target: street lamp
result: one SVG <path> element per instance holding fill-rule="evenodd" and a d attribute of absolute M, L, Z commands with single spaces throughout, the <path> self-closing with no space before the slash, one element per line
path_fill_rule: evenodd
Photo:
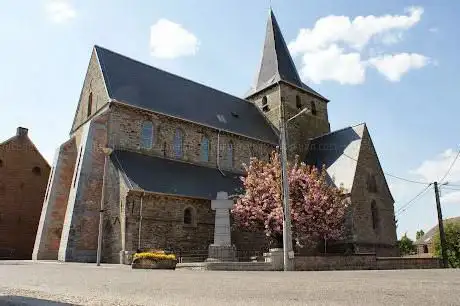
<path fill-rule="evenodd" d="M 114 150 L 108 147 L 103 147 L 102 150 L 104 154 L 104 163 L 103 178 L 102 191 L 99 216 L 100 217 L 99 222 L 98 242 L 97 251 L 97 266 L 100 266 L 101 259 L 102 245 L 102 241 L 103 219 L 104 206 L 105 196 L 105 180 L 107 172 L 108 160 L 109 157 L 112 153 L 113 151 Z"/>
<path fill-rule="evenodd" d="M 283 224 L 283 255 L 284 271 L 289 271 L 293 269 L 289 261 L 294 258 L 294 253 L 292 247 L 291 215 L 290 209 L 289 198 L 289 187 L 287 169 L 287 147 L 286 126 L 289 122 L 297 117 L 302 114 L 309 110 L 305 108 L 295 115 L 289 119 L 285 121 L 284 104 L 283 98 L 280 105 L 280 129 L 281 151 L 282 182 L 283 196 L 283 209 L 284 213 Z"/>

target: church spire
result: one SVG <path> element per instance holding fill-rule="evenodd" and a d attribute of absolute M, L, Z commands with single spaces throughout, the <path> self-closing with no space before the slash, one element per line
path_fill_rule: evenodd
<path fill-rule="evenodd" d="M 279 81 L 285 81 L 302 88 L 304 87 L 290 54 L 282 34 L 271 7 L 270 8 L 266 31 L 265 43 L 264 43 L 262 59 L 255 83 L 248 95 L 251 95 L 274 84 Z"/>

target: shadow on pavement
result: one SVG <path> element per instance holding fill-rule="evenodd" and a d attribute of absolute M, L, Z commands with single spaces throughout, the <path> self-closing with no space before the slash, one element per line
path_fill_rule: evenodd
<path fill-rule="evenodd" d="M 46 300 L 39 299 L 27 297 L 17 296 L 0 296 L 0 306 L 24 305 L 39 306 L 60 306 L 75 305 L 73 304 L 63 303 Z"/>

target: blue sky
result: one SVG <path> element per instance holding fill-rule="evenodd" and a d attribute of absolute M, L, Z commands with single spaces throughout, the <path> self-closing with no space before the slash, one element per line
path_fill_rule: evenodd
<path fill-rule="evenodd" d="M 97 44 L 141 61 L 241 97 L 251 84 L 259 64 L 270 1 L 199 1 L 43 0 L 30 2 L 0 0 L 0 60 L 2 71 L 0 75 L 0 100 L 1 106 L 0 141 L 12 137 L 17 126 L 28 127 L 33 141 L 50 163 L 58 145 L 67 139 L 93 45 Z M 433 181 L 442 178 L 459 148 L 460 79 L 457 36 L 459 3 L 447 0 L 433 1 L 379 0 L 363 1 L 331 0 L 288 1 L 272 0 L 272 6 L 303 80 L 330 100 L 329 113 L 332 130 L 363 122 L 367 123 L 385 172 L 418 181 Z M 398 216 L 398 236 L 407 231 L 413 238 L 417 229 L 427 229 L 436 223 L 434 192 L 431 188 Z M 414 184 L 388 177 L 397 210 L 425 187 L 420 184 Z M 453 186 L 442 191 L 444 217 L 460 216 L 460 191 L 460 187 Z M 460 186 L 460 161 L 454 165 L 447 181 Z"/>

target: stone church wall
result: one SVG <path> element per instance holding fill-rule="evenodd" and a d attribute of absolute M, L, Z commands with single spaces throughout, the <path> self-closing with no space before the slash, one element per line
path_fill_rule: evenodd
<path fill-rule="evenodd" d="M 56 153 L 55 159 L 43 206 L 35 243 L 33 255 L 33 260 L 57 260 L 61 235 L 69 197 L 69 193 L 71 186 L 78 152 L 74 137 L 60 146 Z"/>
<path fill-rule="evenodd" d="M 98 225 L 104 163 L 104 155 L 101 148 L 106 145 L 106 140 L 107 132 L 106 127 L 107 115 L 102 115 L 85 124 L 81 139 L 81 145 L 78 150 L 79 154 L 77 161 L 72 184 L 70 192 L 60 245 L 58 259 L 62 261 L 75 261 L 94 262 L 96 258 Z"/>
<path fill-rule="evenodd" d="M 142 193 L 131 191 L 128 196 L 125 209 L 126 217 L 126 250 L 131 251 L 140 248 L 159 248 L 163 249 L 168 247 L 185 252 L 196 251 L 206 251 L 214 238 L 214 220 L 215 212 L 211 210 L 211 205 L 209 200 L 193 199 L 181 197 L 151 194 L 144 194 L 142 202 L 142 224 L 140 246 L 139 243 L 139 227 L 141 199 Z M 193 220 L 192 224 L 184 224 L 184 210 L 191 206 L 193 213 Z"/>
<path fill-rule="evenodd" d="M 88 68 L 83 85 L 72 127 L 72 131 L 76 130 L 88 120 L 88 103 L 90 99 L 90 93 L 91 95 L 91 114 L 94 114 L 107 103 L 109 99 L 102 74 L 95 51 L 93 50 Z"/>
<path fill-rule="evenodd" d="M 396 228 L 394 218 L 394 202 L 388 189 L 384 175 L 380 167 L 376 153 L 371 141 L 366 127 L 363 136 L 360 153 L 353 186 L 351 199 L 352 203 L 355 241 L 358 243 L 360 252 L 376 252 L 378 256 L 384 256 L 397 255 L 396 240 Z M 371 192 L 368 187 L 368 174 L 374 175 L 376 182 L 377 192 Z M 373 225 L 372 210 L 371 204 L 374 199 L 377 210 L 377 225 L 374 231 Z"/>
<path fill-rule="evenodd" d="M 297 154 L 302 158 L 306 156 L 308 147 L 309 139 L 317 137 L 330 132 L 330 126 L 328 120 L 327 103 L 323 100 L 287 84 L 281 83 L 258 93 L 250 98 L 262 112 L 267 119 L 275 127 L 279 130 L 280 110 L 279 106 L 282 98 L 285 102 L 285 118 L 288 119 L 296 115 L 303 108 L 311 109 L 311 101 L 315 104 L 317 112 L 315 116 L 311 113 L 306 113 L 289 122 L 287 126 L 288 146 L 289 158 L 293 158 Z M 266 97 L 269 110 L 264 112 L 262 100 Z M 297 95 L 300 99 L 301 107 L 297 108 Z"/>
<path fill-rule="evenodd" d="M 171 117 L 137 109 L 131 107 L 118 104 L 114 104 L 111 110 L 112 112 L 111 118 L 112 130 L 111 140 L 114 147 L 136 151 L 147 154 L 170 158 L 174 159 L 174 138 L 175 130 L 179 127 L 184 134 L 183 151 L 183 156 L 180 160 L 210 167 L 217 167 L 217 154 L 218 132 L 217 130 Z M 257 156 L 261 158 L 268 159 L 270 152 L 274 150 L 274 146 L 266 143 L 241 136 L 225 132 L 221 132 L 219 136 L 219 142 L 220 166 L 222 170 L 243 171 L 242 163 L 248 163 L 250 156 Z M 154 122 L 154 140 L 151 149 L 144 149 L 140 147 L 140 137 L 142 125 L 145 120 Z M 203 136 L 208 137 L 210 143 L 209 158 L 208 162 L 201 161 L 200 156 L 200 147 Z M 226 159 L 226 149 L 229 142 L 233 142 L 233 167 L 228 167 L 229 163 Z"/>

